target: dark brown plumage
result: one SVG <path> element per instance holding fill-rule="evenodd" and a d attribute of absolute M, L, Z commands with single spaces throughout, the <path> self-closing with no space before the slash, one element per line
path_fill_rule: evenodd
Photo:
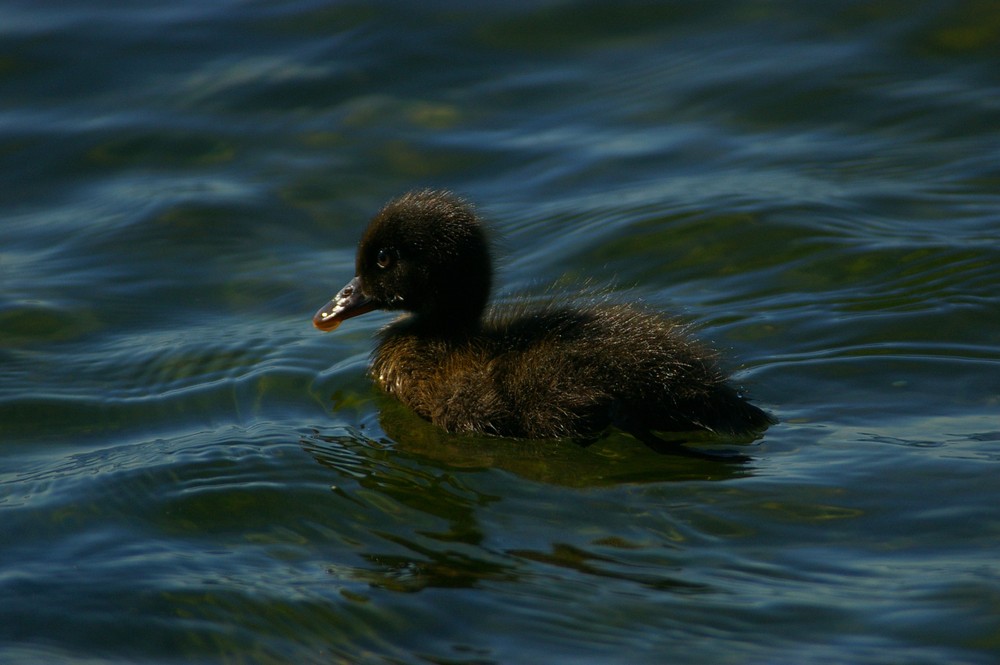
<path fill-rule="evenodd" d="M 689 337 L 680 323 L 633 306 L 605 303 L 579 307 L 495 308 L 485 312 L 492 276 L 489 246 L 482 225 L 469 205 L 446 191 L 416 191 L 390 202 L 372 220 L 359 243 L 355 278 L 313 317 L 317 329 L 332 330 L 343 320 L 374 309 L 397 309 L 411 312 L 383 329 L 370 372 L 380 387 L 435 424 L 451 432 L 474 432 L 521 438 L 590 437 L 613 424 L 648 441 L 651 431 L 683 431 L 703 429 L 737 436 L 763 430 L 773 418 L 745 400 L 727 383 L 713 352 Z"/>

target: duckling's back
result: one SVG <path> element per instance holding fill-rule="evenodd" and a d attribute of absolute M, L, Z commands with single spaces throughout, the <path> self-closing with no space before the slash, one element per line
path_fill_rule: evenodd
<path fill-rule="evenodd" d="M 545 307 L 516 313 L 493 310 L 475 333 L 455 337 L 422 335 L 404 322 L 388 329 L 376 354 L 372 372 L 380 385 L 427 419 L 452 432 L 475 432 L 522 438 L 589 437 L 613 425 L 637 433 L 704 429 L 729 434 L 743 434 L 762 429 L 771 422 L 771 417 L 742 398 L 725 380 L 713 352 L 693 340 L 678 322 L 628 306 L 603 304 L 582 308 Z"/>

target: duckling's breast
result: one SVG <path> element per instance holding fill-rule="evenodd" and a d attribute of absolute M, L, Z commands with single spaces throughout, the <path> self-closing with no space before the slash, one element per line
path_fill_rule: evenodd
<path fill-rule="evenodd" d="M 492 377 L 492 362 L 473 341 L 423 337 L 419 335 L 390 334 L 385 337 L 374 354 L 371 373 L 376 383 L 381 389 L 400 400 L 422 417 L 449 431 L 499 433 L 504 429 L 503 402 Z"/>

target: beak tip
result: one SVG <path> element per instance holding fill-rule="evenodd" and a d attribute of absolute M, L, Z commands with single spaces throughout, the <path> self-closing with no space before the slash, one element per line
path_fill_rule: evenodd
<path fill-rule="evenodd" d="M 314 316 L 312 320 L 313 326 L 320 331 L 327 332 L 331 331 L 337 328 L 341 321 L 329 312 L 321 311 Z"/>

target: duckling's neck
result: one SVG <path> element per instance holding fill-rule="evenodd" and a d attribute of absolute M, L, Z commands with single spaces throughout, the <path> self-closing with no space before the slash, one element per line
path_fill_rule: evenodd
<path fill-rule="evenodd" d="M 479 313 L 460 315 L 456 312 L 443 313 L 439 312 L 427 312 L 423 313 L 413 313 L 398 320 L 390 327 L 398 334 L 412 335 L 432 339 L 466 339 L 477 334 L 481 329 L 482 322 Z"/>
<path fill-rule="evenodd" d="M 476 333 L 481 329 L 483 313 L 487 305 L 489 293 L 489 278 L 477 282 L 474 278 L 451 286 L 450 291 L 437 293 L 434 298 L 422 301 L 410 311 L 410 315 L 399 321 L 406 333 L 436 338 L 466 338 Z"/>

